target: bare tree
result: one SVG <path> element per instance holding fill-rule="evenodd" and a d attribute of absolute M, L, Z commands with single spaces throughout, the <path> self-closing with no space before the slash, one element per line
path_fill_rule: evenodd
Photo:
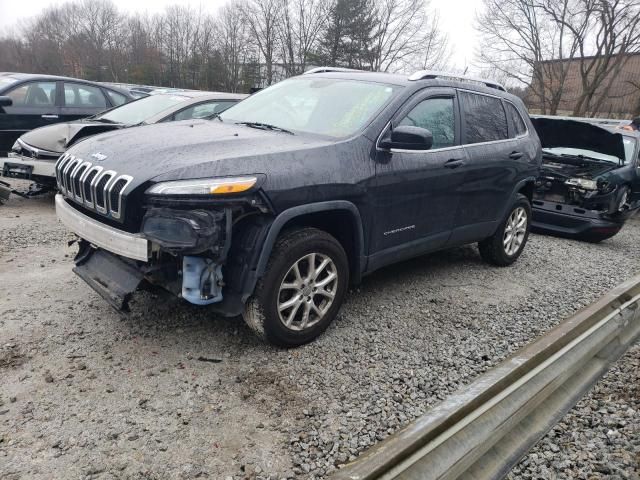
<path fill-rule="evenodd" d="M 513 83 L 524 86 L 530 84 L 530 92 L 533 105 L 539 107 L 543 113 L 556 114 L 560 103 L 570 65 L 563 60 L 575 57 L 578 46 L 577 40 L 572 36 L 563 22 L 570 16 L 576 30 L 584 29 L 585 20 L 578 21 L 570 11 L 571 5 L 576 0 L 485 0 L 485 9 L 477 20 L 477 27 L 482 36 L 482 41 L 479 51 L 479 57 L 484 65 L 502 74 Z"/>
<path fill-rule="evenodd" d="M 227 91 L 236 92 L 241 88 L 242 73 L 242 69 L 248 58 L 251 50 L 249 40 L 248 28 L 243 15 L 242 8 L 236 1 L 223 6 L 220 10 L 216 21 L 215 30 L 220 42 L 220 46 L 221 66 L 224 70 L 224 86 Z"/>
<path fill-rule="evenodd" d="M 448 57 L 447 38 L 439 29 L 437 13 L 428 10 L 428 3 L 423 0 L 378 0 L 376 9 L 377 17 L 377 28 L 373 53 L 372 69 L 378 71 L 394 71 L 421 68 L 432 68 L 440 66 L 445 63 Z"/>
<path fill-rule="evenodd" d="M 294 75 L 305 71 L 313 51 L 317 46 L 319 39 L 327 20 L 327 12 L 328 2 L 321 0 L 282 0 L 280 30 L 280 43 L 282 51 L 282 57 L 287 75 Z"/>
<path fill-rule="evenodd" d="M 561 24 L 570 30 L 578 46 L 580 79 L 582 88 L 572 113 L 577 116 L 593 115 L 597 113 L 602 105 L 613 82 L 628 60 L 628 53 L 637 53 L 640 49 L 640 3 L 636 0 L 581 0 L 579 6 L 585 21 L 576 27 L 570 20 L 563 19 Z"/>
<path fill-rule="evenodd" d="M 266 71 L 266 76 L 265 80 L 267 85 L 273 84 L 273 70 L 275 59 L 277 49 L 279 23 L 281 19 L 280 13 L 282 4 L 280 0 L 247 0 L 242 6 L 242 10 L 253 39 L 255 42 L 264 60 Z"/>

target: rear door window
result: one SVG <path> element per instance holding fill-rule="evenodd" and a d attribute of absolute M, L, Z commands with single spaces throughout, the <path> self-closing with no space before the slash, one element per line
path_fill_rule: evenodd
<path fill-rule="evenodd" d="M 12 107 L 47 107 L 55 105 L 56 95 L 56 82 L 28 82 L 17 87 L 5 94 L 13 100 Z"/>
<path fill-rule="evenodd" d="M 500 98 L 463 91 L 459 93 L 462 103 L 462 109 L 464 117 L 464 144 L 472 144 L 495 141 L 504 140 L 508 138 L 507 118 Z"/>
<path fill-rule="evenodd" d="M 95 87 L 88 85 L 65 82 L 64 85 L 64 91 L 65 107 L 71 107 L 88 108 L 105 109 L 107 106 L 106 100 L 100 88 Z"/>
<path fill-rule="evenodd" d="M 455 129 L 454 106 L 454 99 L 450 97 L 448 98 L 431 98 L 424 100 L 416 105 L 399 123 L 399 125 L 414 126 L 424 128 L 430 131 L 433 136 L 433 142 L 432 149 L 450 147 L 455 145 Z"/>
<path fill-rule="evenodd" d="M 526 134 L 527 129 L 523 119 L 519 112 L 515 106 L 509 102 L 504 103 L 507 115 L 511 123 L 512 129 L 512 134 L 509 136 L 512 138 L 521 136 Z"/>

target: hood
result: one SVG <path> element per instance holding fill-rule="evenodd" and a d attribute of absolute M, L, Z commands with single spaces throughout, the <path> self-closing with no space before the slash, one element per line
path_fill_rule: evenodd
<path fill-rule="evenodd" d="M 114 124 L 95 122 L 88 120 L 79 120 L 81 121 L 55 124 L 31 130 L 20 137 L 23 142 L 32 147 L 53 152 L 64 153 L 68 147 L 85 137 L 117 129 L 124 128 L 123 124 Z"/>
<path fill-rule="evenodd" d="M 133 176 L 133 189 L 150 180 L 158 181 L 262 173 L 268 173 L 273 156 L 288 157 L 294 162 L 300 156 L 287 153 L 327 146 L 334 143 L 313 137 L 261 130 L 239 125 L 225 124 L 216 120 L 187 120 L 178 122 L 162 123 L 125 129 L 88 138 L 70 149 L 69 153 L 114 172 Z"/>
<path fill-rule="evenodd" d="M 607 129 L 587 122 L 563 119 L 532 117 L 531 119 L 540 139 L 543 148 L 554 148 L 558 147 L 584 149 L 619 158 L 625 158 L 623 135 L 619 133 L 614 133 Z"/>

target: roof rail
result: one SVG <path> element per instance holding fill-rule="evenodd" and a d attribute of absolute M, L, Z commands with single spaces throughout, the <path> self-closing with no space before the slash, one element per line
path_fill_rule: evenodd
<path fill-rule="evenodd" d="M 303 75 L 319 73 L 332 72 L 366 72 L 363 70 L 354 69 L 339 67 L 315 67 L 303 73 Z"/>
<path fill-rule="evenodd" d="M 500 83 L 490 80 L 472 77 L 448 72 L 433 71 L 427 70 L 421 70 L 411 75 L 408 79 L 411 81 L 423 80 L 441 78 L 446 78 L 464 81 L 479 83 L 486 85 L 488 87 L 503 91 L 506 91 L 505 87 Z"/>

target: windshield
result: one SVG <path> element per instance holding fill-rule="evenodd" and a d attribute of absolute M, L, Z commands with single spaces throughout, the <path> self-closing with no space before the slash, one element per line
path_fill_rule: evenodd
<path fill-rule="evenodd" d="M 589 150 L 581 149 L 560 147 L 550 148 L 545 148 L 543 151 L 556 155 L 582 156 L 610 162 L 617 164 L 621 164 L 626 165 L 632 162 L 637 140 L 629 137 L 623 138 L 625 153 L 625 159 L 620 159 L 614 156 L 601 153 Z"/>
<path fill-rule="evenodd" d="M 17 82 L 17 79 L 13 78 L 14 77 L 2 76 L 4 77 L 0 77 L 0 88 L 2 88 Z"/>
<path fill-rule="evenodd" d="M 98 115 L 94 119 L 103 120 L 110 122 L 130 125 L 136 125 L 150 118 L 175 105 L 189 100 L 189 97 L 177 95 L 158 95 L 154 96 L 149 96 L 113 109 Z"/>
<path fill-rule="evenodd" d="M 392 85 L 351 80 L 318 78 L 296 78 L 283 81 L 257 93 L 223 112 L 219 118 L 228 123 L 246 123 L 265 124 L 288 130 L 340 138 L 349 136 L 364 127 L 376 112 L 382 108 L 401 87 Z"/>

